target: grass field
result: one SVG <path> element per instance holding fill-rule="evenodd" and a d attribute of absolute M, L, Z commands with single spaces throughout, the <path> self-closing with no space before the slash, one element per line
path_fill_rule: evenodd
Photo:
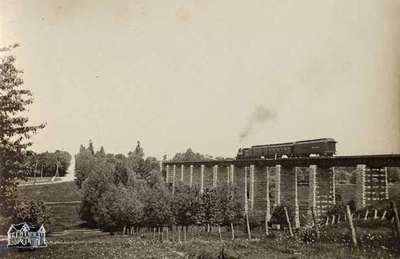
<path fill-rule="evenodd" d="M 64 235 L 48 237 L 49 247 L 32 251 L 21 251 L 4 248 L 4 242 L 0 250 L 0 257 L 9 258 L 217 258 L 221 253 L 223 247 L 226 258 L 398 258 L 398 254 L 386 249 L 381 248 L 368 248 L 352 249 L 347 245 L 336 243 L 319 243 L 307 244 L 285 237 L 279 237 L 254 240 L 250 241 L 246 240 L 226 241 L 222 242 L 218 241 L 216 233 L 207 241 L 205 237 L 180 243 L 176 242 L 162 242 L 153 239 L 151 232 L 143 237 L 133 236 L 111 235 L 91 230 L 85 231 L 71 231 Z"/>
<path fill-rule="evenodd" d="M 51 222 L 50 227 L 52 232 L 54 232 L 78 228 L 82 222 L 79 217 L 79 212 L 80 204 L 76 202 L 81 201 L 81 193 L 77 188 L 75 182 L 65 182 L 59 183 L 41 185 L 19 186 L 19 195 L 28 199 L 41 200 L 45 202 L 49 210 L 51 218 Z"/>
<path fill-rule="evenodd" d="M 20 186 L 18 190 L 20 196 L 29 199 L 41 200 L 45 202 L 58 202 L 81 201 L 81 192 L 77 188 L 75 182 L 64 182 L 62 183 L 56 183 L 52 184 L 38 185 Z"/>
<path fill-rule="evenodd" d="M 51 233 L 48 238 L 49 244 L 48 248 L 31 251 L 22 251 L 7 249 L 4 242 L 0 243 L 0 257 L 11 258 L 140 258 L 217 258 L 223 247 L 226 258 L 399 258 L 400 254 L 397 250 L 372 240 L 372 246 L 363 241 L 359 249 L 352 249 L 350 245 L 340 241 L 342 234 L 349 232 L 346 226 L 335 226 L 327 229 L 327 235 L 337 237 L 335 241 L 322 238 L 322 242 L 308 244 L 299 240 L 299 235 L 295 238 L 289 238 L 284 231 L 274 232 L 276 237 L 265 239 L 261 231 L 254 231 L 252 237 L 256 240 L 248 241 L 244 232 L 239 229 L 235 230 L 238 241 L 230 241 L 230 232 L 223 232 L 224 243 L 218 241 L 218 234 L 214 232 L 209 236 L 203 233 L 188 234 L 188 242 L 176 243 L 177 237 L 175 232 L 174 241 L 164 242 L 153 240 L 153 233 L 147 233 L 144 237 L 134 236 L 111 235 L 93 230 L 84 229 L 80 227 L 79 211 L 81 195 L 74 182 L 67 182 L 48 185 L 22 186 L 19 189 L 21 196 L 31 199 L 40 199 L 46 202 L 51 214 Z M 338 187 L 345 193 L 344 197 L 350 197 L 355 192 L 352 185 Z M 391 235 L 390 229 L 378 228 L 378 235 L 382 233 L 386 236 Z M 399 191 L 399 185 L 390 185 L 391 196 Z M 358 233 L 366 232 L 363 235 L 368 237 L 371 230 L 358 228 Z M 371 235 L 372 239 L 377 235 Z"/>

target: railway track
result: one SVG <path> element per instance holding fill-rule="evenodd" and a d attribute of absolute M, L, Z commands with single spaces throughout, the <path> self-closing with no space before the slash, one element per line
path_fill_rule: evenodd
<path fill-rule="evenodd" d="M 373 168 L 376 167 L 400 167 L 400 154 L 378 154 L 376 155 L 360 155 L 344 156 L 322 157 L 312 157 L 290 158 L 266 159 L 243 159 L 217 160 L 195 161 L 164 161 L 163 165 L 192 165 L 197 166 L 201 165 L 210 166 L 217 165 L 226 166 L 230 165 L 241 166 L 255 165 L 260 166 L 274 166 L 276 165 L 306 167 L 311 165 L 315 165 L 323 167 L 341 166 L 348 167 L 356 166 L 360 164 L 363 164 Z"/>

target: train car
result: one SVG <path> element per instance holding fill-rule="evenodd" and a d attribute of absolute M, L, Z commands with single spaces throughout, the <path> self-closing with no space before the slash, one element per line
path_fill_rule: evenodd
<path fill-rule="evenodd" d="M 263 145 L 256 145 L 249 148 L 245 148 L 239 149 L 236 159 L 240 159 L 268 158 L 281 158 L 285 156 L 288 157 L 309 157 L 310 155 L 327 156 L 333 156 L 336 152 L 336 141 L 332 138 L 320 138 L 322 139 L 317 139 L 301 141 L 284 143 Z"/>
<path fill-rule="evenodd" d="M 336 141 L 332 138 L 325 138 L 321 139 L 318 139 L 302 141 L 295 142 L 293 150 L 293 155 L 295 156 L 302 157 L 306 156 L 307 157 L 311 155 L 328 156 L 333 156 L 336 152 Z"/>
<path fill-rule="evenodd" d="M 266 158 L 270 158 L 281 157 L 292 153 L 293 145 L 293 143 L 288 143 L 273 144 L 265 145 L 258 145 L 250 147 L 251 151 L 252 157 L 257 158 L 263 157 Z"/>

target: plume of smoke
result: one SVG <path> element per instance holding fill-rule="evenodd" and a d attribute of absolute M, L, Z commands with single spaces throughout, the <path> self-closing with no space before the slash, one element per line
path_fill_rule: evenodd
<path fill-rule="evenodd" d="M 249 135 L 260 125 L 266 122 L 275 118 L 275 113 L 274 111 L 263 106 L 257 106 L 250 116 L 250 117 L 246 126 L 239 136 L 239 143 L 241 144 L 244 139 Z"/>

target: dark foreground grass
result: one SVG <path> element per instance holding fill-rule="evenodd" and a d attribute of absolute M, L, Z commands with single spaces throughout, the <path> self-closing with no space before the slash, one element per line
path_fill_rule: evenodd
<path fill-rule="evenodd" d="M 367 248 L 353 249 L 348 245 L 333 243 L 318 243 L 306 244 L 297 240 L 289 238 L 283 235 L 272 238 L 260 239 L 250 241 L 242 239 L 240 240 L 219 242 L 213 235 L 208 242 L 206 237 L 201 235 L 197 238 L 181 243 L 169 241 L 161 242 L 157 240 L 153 240 L 153 234 L 149 233 L 143 236 L 131 236 L 113 235 L 91 230 L 68 231 L 63 235 L 58 235 L 49 237 L 49 247 L 32 251 L 21 251 L 4 248 L 5 242 L 0 249 L 0 257 L 11 258 L 218 258 L 221 254 L 223 248 L 225 258 L 398 258 L 399 254 L 390 250 L 376 247 L 372 248 Z"/>

